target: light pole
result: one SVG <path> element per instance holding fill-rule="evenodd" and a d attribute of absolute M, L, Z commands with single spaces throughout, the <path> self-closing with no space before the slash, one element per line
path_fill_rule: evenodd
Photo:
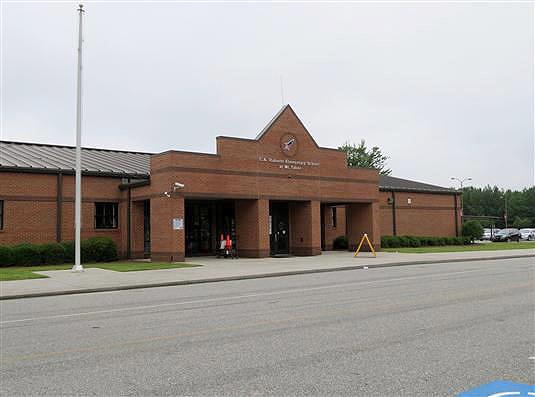
<path fill-rule="evenodd" d="M 82 44 L 83 40 L 82 31 L 83 14 L 84 12 L 82 3 L 78 7 L 79 17 L 78 54 L 77 81 L 77 95 L 76 118 L 76 154 L 75 177 L 75 262 L 72 269 L 73 272 L 81 272 L 84 270 L 81 264 L 81 134 L 82 112 Z"/>
<path fill-rule="evenodd" d="M 463 190 L 463 186 L 464 182 L 473 180 L 470 177 L 462 179 L 454 177 L 452 177 L 449 179 L 459 182 L 460 186 L 461 195 L 460 199 L 461 209 L 461 227 L 463 224 L 464 211 L 463 202 L 463 195 L 462 197 Z"/>
<path fill-rule="evenodd" d="M 505 192 L 504 195 L 504 215 L 505 227 L 507 230 L 508 226 L 508 219 L 507 202 L 507 196 Z"/>

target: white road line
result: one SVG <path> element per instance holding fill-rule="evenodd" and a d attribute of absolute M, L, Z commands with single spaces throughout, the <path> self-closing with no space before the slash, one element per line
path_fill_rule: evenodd
<path fill-rule="evenodd" d="M 14 320 L 0 321 L 0 325 L 31 321 L 55 319 L 103 314 L 137 310 L 152 309 L 163 307 L 187 305 L 193 304 L 226 301 L 268 296 L 281 295 L 322 290 L 333 289 L 350 286 L 399 281 L 415 279 L 440 277 L 450 275 L 471 273 L 484 271 L 486 269 L 473 269 L 468 270 L 444 273 L 402 277 L 381 280 L 361 281 L 350 283 L 295 289 L 240 295 L 234 296 L 213 298 L 178 302 L 173 302 L 154 305 L 149 305 L 105 310 L 86 312 L 74 313 L 59 315 L 28 318 Z"/>

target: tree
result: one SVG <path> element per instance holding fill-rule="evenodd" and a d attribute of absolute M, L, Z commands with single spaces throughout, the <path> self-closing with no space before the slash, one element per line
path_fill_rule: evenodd
<path fill-rule="evenodd" d="M 386 161 L 388 157 L 382 154 L 381 150 L 376 145 L 369 150 L 366 146 L 365 140 L 361 140 L 359 145 L 354 144 L 347 142 L 342 146 L 337 149 L 346 153 L 347 157 L 347 164 L 349 167 L 360 168 L 373 168 L 378 170 L 381 175 L 390 175 L 392 170 L 386 167 Z"/>
<path fill-rule="evenodd" d="M 468 237 L 469 237 L 472 242 L 481 238 L 482 236 L 484 231 L 482 226 L 481 225 L 478 221 L 471 220 L 471 221 L 464 222 L 463 226 L 462 231 L 463 236 Z"/>
<path fill-rule="evenodd" d="M 535 227 L 535 187 L 526 188 L 519 191 L 503 190 L 496 187 L 487 186 L 483 188 L 471 187 L 465 187 L 463 190 L 463 197 L 464 213 L 466 217 L 473 216 L 485 216 L 492 217 L 484 222 L 486 226 L 493 224 L 501 228 L 505 227 L 504 217 L 505 211 L 505 202 L 507 202 L 507 207 L 508 225 L 514 227 Z"/>

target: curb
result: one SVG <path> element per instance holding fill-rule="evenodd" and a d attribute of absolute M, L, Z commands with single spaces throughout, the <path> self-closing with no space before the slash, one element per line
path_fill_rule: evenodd
<path fill-rule="evenodd" d="M 535 253 L 526 255 L 509 255 L 505 256 L 456 259 L 424 260 L 365 265 L 350 266 L 346 266 L 335 268 L 312 269 L 259 274 L 201 279 L 130 285 L 120 286 L 80 289 L 32 293 L 4 296 L 0 296 L 0 301 L 53 296 L 69 295 L 91 293 L 138 289 L 177 286 L 220 282 L 266 278 L 321 273 L 355 270 L 359 270 L 365 267 L 369 269 L 376 268 L 392 267 L 416 265 L 467 262 L 492 260 L 511 259 L 535 257 Z"/>

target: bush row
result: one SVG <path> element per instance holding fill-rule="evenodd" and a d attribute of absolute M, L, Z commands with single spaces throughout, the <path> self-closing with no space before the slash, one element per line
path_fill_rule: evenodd
<path fill-rule="evenodd" d="M 381 236 L 381 248 L 388 248 L 411 247 L 434 246 L 457 245 L 466 245 L 471 243 L 470 237 L 430 237 L 408 236 Z"/>
<path fill-rule="evenodd" d="M 348 248 L 348 240 L 346 236 L 342 235 L 337 237 L 333 240 L 333 250 L 347 250 Z"/>
<path fill-rule="evenodd" d="M 74 242 L 69 241 L 58 243 L 36 244 L 24 243 L 12 246 L 0 246 L 0 267 L 15 266 L 27 266 L 50 265 L 74 262 Z M 81 259 L 83 263 L 92 262 L 106 262 L 118 259 L 117 248 L 115 243 L 110 237 L 96 237 L 81 241 Z"/>

